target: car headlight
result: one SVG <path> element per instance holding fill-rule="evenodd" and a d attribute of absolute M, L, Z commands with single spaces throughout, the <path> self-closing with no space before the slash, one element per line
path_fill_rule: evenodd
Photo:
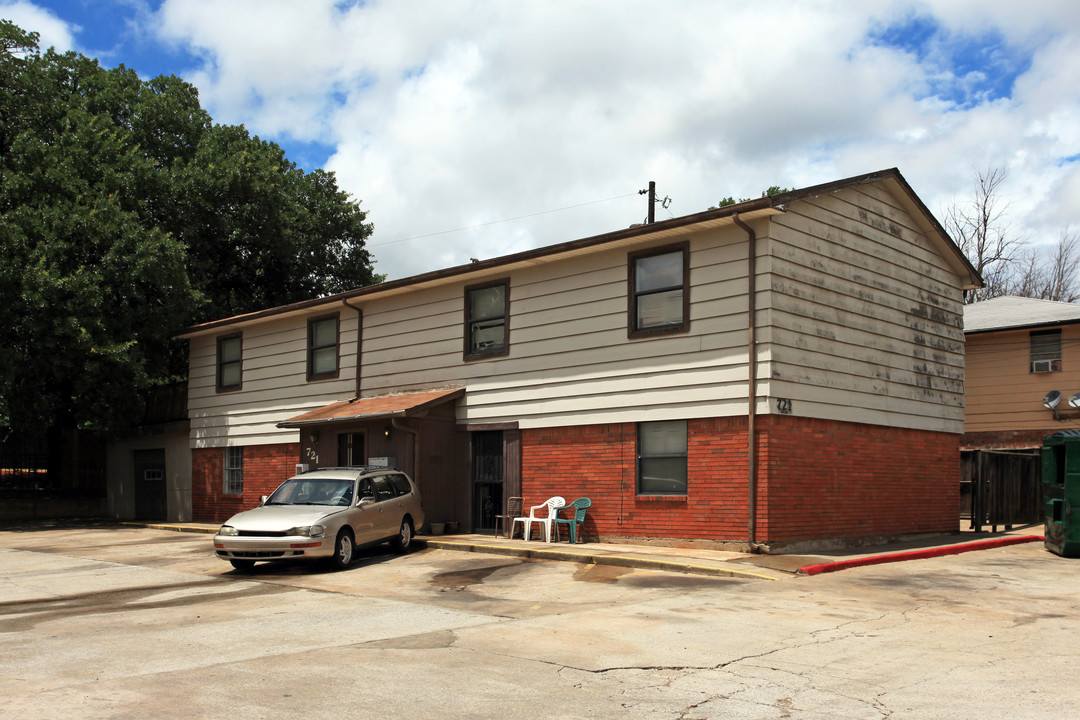
<path fill-rule="evenodd" d="M 296 536 L 319 537 L 323 535 L 325 531 L 325 527 L 316 523 L 315 525 L 293 527 L 286 531 L 286 536 Z"/>
<path fill-rule="evenodd" d="M 223 536 L 235 536 L 239 535 L 239 531 L 235 528 L 227 525 L 222 525 L 218 532 L 218 535 Z"/>

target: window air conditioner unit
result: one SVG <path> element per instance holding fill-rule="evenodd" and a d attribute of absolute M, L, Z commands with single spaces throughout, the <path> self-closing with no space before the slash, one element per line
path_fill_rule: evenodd
<path fill-rule="evenodd" d="M 1031 361 L 1031 372 L 1035 373 L 1046 372 L 1051 372 L 1053 369 L 1053 361 L 1049 360 L 1040 360 L 1038 361 Z"/>
<path fill-rule="evenodd" d="M 308 472 L 309 468 L 308 464 L 304 463 L 299 463 L 295 465 L 295 474 L 299 475 Z"/>

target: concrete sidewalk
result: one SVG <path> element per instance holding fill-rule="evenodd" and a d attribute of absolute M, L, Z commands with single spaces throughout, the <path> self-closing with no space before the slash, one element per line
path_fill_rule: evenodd
<path fill-rule="evenodd" d="M 839 549 L 809 554 L 754 554 L 743 552 L 647 545 L 602 543 L 596 542 L 573 544 L 566 542 L 546 543 L 539 540 L 527 541 L 483 534 L 419 535 L 414 540 L 416 546 L 544 560 L 627 567 L 691 574 L 765 580 L 777 580 L 797 574 L 810 575 L 881 563 L 916 560 L 922 558 L 976 551 L 1020 543 L 1042 541 L 1041 526 L 1025 526 L 1001 533 L 981 532 L 963 532 L 904 543 Z M 219 524 L 123 522 L 120 525 L 186 532 L 213 534 Z"/>

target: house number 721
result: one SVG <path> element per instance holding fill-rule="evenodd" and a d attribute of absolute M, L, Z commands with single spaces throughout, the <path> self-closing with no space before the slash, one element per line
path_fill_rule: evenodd
<path fill-rule="evenodd" d="M 793 404 L 791 399 L 783 398 L 777 398 L 777 409 L 780 414 L 792 414 Z"/>

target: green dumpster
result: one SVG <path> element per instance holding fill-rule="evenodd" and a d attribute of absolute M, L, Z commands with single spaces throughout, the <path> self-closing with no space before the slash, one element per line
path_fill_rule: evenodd
<path fill-rule="evenodd" d="M 1064 557 L 1080 557 L 1080 431 L 1069 430 L 1056 433 L 1046 438 L 1042 450 L 1043 470 L 1042 474 L 1045 535 L 1045 548 Z"/>

